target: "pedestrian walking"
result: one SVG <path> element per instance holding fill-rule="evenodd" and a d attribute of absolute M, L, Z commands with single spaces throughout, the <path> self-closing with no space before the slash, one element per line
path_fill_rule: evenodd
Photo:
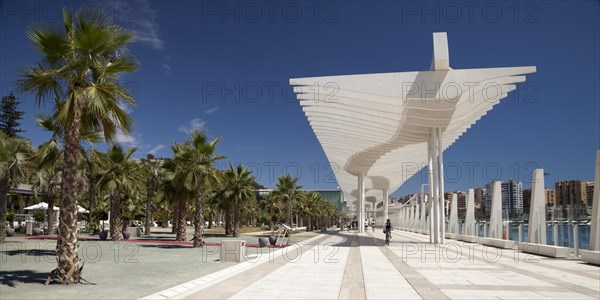
<path fill-rule="evenodd" d="M 385 235 L 385 244 L 388 245 L 389 245 L 390 239 L 391 239 L 391 235 L 392 227 L 390 219 L 387 219 L 386 223 L 384 226 L 384 231 L 383 231 Z"/>

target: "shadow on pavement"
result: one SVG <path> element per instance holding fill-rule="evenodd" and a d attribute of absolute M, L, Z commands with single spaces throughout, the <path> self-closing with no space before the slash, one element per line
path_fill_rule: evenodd
<path fill-rule="evenodd" d="M 3 251 L 2 253 L 6 255 L 13 256 L 17 255 L 38 256 L 54 256 L 56 255 L 56 251 L 52 250 L 40 249 L 21 249 L 19 250 L 15 250 Z"/>
<path fill-rule="evenodd" d="M 190 246 L 184 245 L 179 245 L 161 244 L 141 244 L 138 246 L 142 247 L 151 248 L 170 249 L 190 249 L 194 247 Z"/>
<path fill-rule="evenodd" d="M 30 270 L 23 270 L 21 271 L 0 271 L 0 282 L 4 285 L 11 287 L 15 287 L 15 283 L 35 283 L 44 284 L 47 277 L 49 273 L 41 273 Z"/>

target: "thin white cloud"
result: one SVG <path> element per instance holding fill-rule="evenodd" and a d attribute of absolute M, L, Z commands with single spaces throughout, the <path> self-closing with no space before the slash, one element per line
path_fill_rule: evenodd
<path fill-rule="evenodd" d="M 168 63 L 163 63 L 163 65 L 162 65 L 164 69 L 166 77 L 167 76 L 171 76 L 171 65 Z"/>
<path fill-rule="evenodd" d="M 207 114 L 211 114 L 218 111 L 220 107 L 218 106 L 211 108 L 205 111 L 204 113 Z"/>
<path fill-rule="evenodd" d="M 138 9 L 136 16 L 137 21 L 134 26 L 133 32 L 137 41 L 150 46 L 155 49 L 160 50 L 164 49 L 164 43 L 160 33 L 160 26 L 157 21 L 156 11 L 151 8 L 149 0 L 140 0 L 135 2 Z"/>
<path fill-rule="evenodd" d="M 114 138 L 114 142 L 127 147 L 138 147 L 141 143 L 141 134 L 137 133 L 138 134 L 133 134 L 130 136 L 126 136 L 121 130 L 117 130 L 117 131 Z"/>
<path fill-rule="evenodd" d="M 187 122 L 178 128 L 178 131 L 181 132 L 188 134 L 191 134 L 194 130 L 198 130 L 202 131 L 206 129 L 205 127 L 205 123 L 202 119 L 198 118 L 196 118 L 192 120 Z"/>
<path fill-rule="evenodd" d="M 165 148 L 166 148 L 166 146 L 162 144 L 160 144 L 158 145 L 146 153 L 154 155 L 159 151 Z"/>

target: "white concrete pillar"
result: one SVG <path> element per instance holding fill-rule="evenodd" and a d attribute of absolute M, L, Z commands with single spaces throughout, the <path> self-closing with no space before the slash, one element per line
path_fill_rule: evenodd
<path fill-rule="evenodd" d="M 438 172 L 439 182 L 439 208 L 440 212 L 439 213 L 440 239 L 440 243 L 444 244 L 445 240 L 446 215 L 445 211 L 444 188 L 444 179 L 443 156 L 442 131 L 442 128 L 437 128 L 438 157 L 439 168 Z"/>
<path fill-rule="evenodd" d="M 450 214 L 449 227 L 449 233 L 456 234 L 460 233 L 459 232 L 458 225 L 457 202 L 457 194 L 453 192 L 452 197 L 451 210 Z"/>
<path fill-rule="evenodd" d="M 412 225 L 414 230 L 420 229 L 419 228 L 420 223 L 419 216 L 420 212 L 419 208 L 419 204 L 418 199 L 415 205 L 415 210 L 414 214 L 413 223 Z"/>
<path fill-rule="evenodd" d="M 546 204 L 544 176 L 544 169 L 534 169 L 532 178 L 533 180 L 532 187 L 528 229 L 528 242 L 546 245 Z"/>
<path fill-rule="evenodd" d="M 465 230 L 464 234 L 469 235 L 476 236 L 475 230 L 474 225 L 475 227 L 474 205 L 474 189 L 470 188 L 468 191 L 467 200 L 467 204 L 465 220 Z"/>
<path fill-rule="evenodd" d="M 600 251 L 600 193 L 600 150 L 596 150 L 596 154 L 595 177 L 593 195 L 592 213 L 591 222 L 590 245 L 589 251 Z"/>
<path fill-rule="evenodd" d="M 427 205 L 426 198 L 424 195 L 422 200 L 421 207 L 421 212 L 419 229 L 424 230 L 428 229 L 427 228 L 426 219 L 426 209 Z"/>
<path fill-rule="evenodd" d="M 437 144 L 436 139 L 435 129 L 433 127 L 431 130 L 430 137 L 428 143 L 428 150 L 429 184 L 431 204 L 430 207 L 430 242 L 435 244 L 439 243 L 439 218 L 438 209 L 439 211 L 438 202 L 438 189 L 436 169 L 437 169 L 437 157 L 435 149 Z"/>
<path fill-rule="evenodd" d="M 408 222 L 407 226 L 410 231 L 412 231 L 412 225 L 414 221 L 414 207 L 412 203 L 408 206 Z"/>
<path fill-rule="evenodd" d="M 387 188 L 382 190 L 383 202 L 383 210 L 384 208 L 383 215 L 383 224 L 385 224 L 385 223 L 389 217 L 389 213 L 388 192 Z"/>
<path fill-rule="evenodd" d="M 358 232 L 360 233 L 364 233 L 365 207 L 365 202 L 364 181 L 364 174 L 359 172 L 358 177 L 358 209 L 359 213 L 358 214 Z"/>
<path fill-rule="evenodd" d="M 490 221 L 489 237 L 491 238 L 502 239 L 502 206 L 501 185 L 501 181 L 494 181 L 493 185 L 492 196 L 492 201 Z"/>

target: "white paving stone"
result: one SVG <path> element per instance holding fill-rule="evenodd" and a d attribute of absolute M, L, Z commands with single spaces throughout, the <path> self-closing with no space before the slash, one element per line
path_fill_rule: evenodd
<path fill-rule="evenodd" d="M 305 251 L 298 259 L 288 263 L 261 279 L 251 284 L 231 297 L 231 299 L 279 299 L 284 298 L 309 299 L 332 299 L 338 297 L 343 278 L 345 268 L 349 251 L 349 247 L 336 247 L 339 249 L 334 255 L 338 262 L 333 263 L 326 263 L 326 256 L 331 254 L 331 246 L 325 246 L 329 242 L 340 242 L 344 239 L 338 236 L 333 236 L 324 242 L 316 246 L 311 247 L 309 251 Z"/>

